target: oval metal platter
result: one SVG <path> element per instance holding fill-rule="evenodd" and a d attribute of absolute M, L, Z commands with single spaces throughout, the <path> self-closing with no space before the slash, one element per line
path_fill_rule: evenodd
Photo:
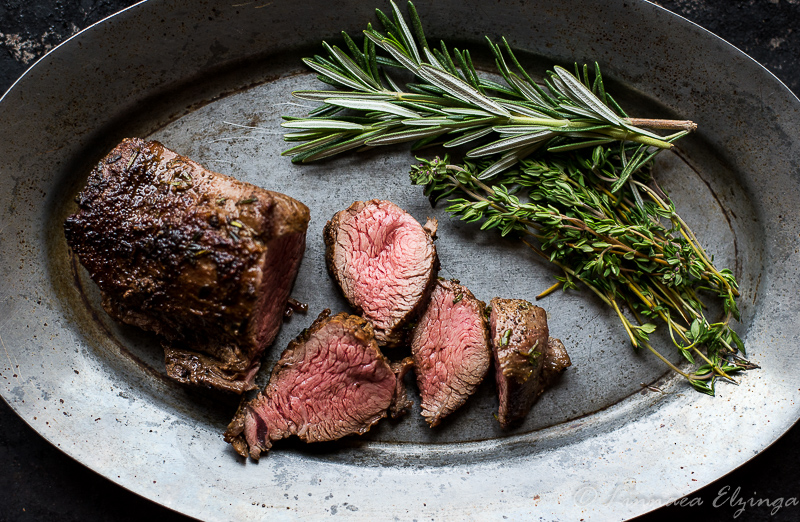
<path fill-rule="evenodd" d="M 448 422 L 429 430 L 416 407 L 405 419 L 381 422 L 365 436 L 311 445 L 285 440 L 257 463 L 239 458 L 220 436 L 237 405 L 237 398 L 183 388 L 165 378 L 159 340 L 113 321 L 102 310 L 97 289 L 68 250 L 61 226 L 92 165 L 125 136 L 150 137 L 210 168 L 302 200 L 312 209 L 308 245 L 293 295 L 311 306 L 308 316 L 294 315 L 265 357 L 260 386 L 285 345 L 324 308 L 348 309 L 325 271 L 321 229 L 334 212 L 359 199 L 390 198 L 422 221 L 429 215 L 441 220 L 438 246 L 444 276 L 458 278 L 485 302 L 495 296 L 531 299 L 553 282 L 554 270 L 516 244 L 452 220 L 408 182 L 409 149 L 385 148 L 300 167 L 281 157 L 280 115 L 300 115 L 308 110 L 290 97 L 292 90 L 320 85 L 299 59 L 319 51 L 322 39 L 334 41 L 343 29 L 355 36 L 373 20 L 374 3 L 352 0 L 337 2 L 148 0 L 81 32 L 36 63 L 0 101 L 0 394 L 23 419 L 61 450 L 119 485 L 182 513 L 206 520 L 313 519 L 337 514 L 356 519 L 623 519 L 643 513 L 696 490 L 747 461 L 785 432 L 799 417 L 800 361 L 797 357 L 800 205 L 800 102 L 760 65 L 712 34 L 652 4 L 640 1 L 421 1 L 417 6 L 429 35 L 473 50 L 479 63 L 489 63 L 482 37 L 505 35 L 530 69 L 539 75 L 553 65 L 599 61 L 609 89 L 637 116 L 687 118 L 699 123 L 699 131 L 681 142 L 678 152 L 661 154 L 655 172 L 719 265 L 733 268 L 741 284 L 742 321 L 737 327 L 759 369 L 741 376 L 739 386 L 718 384 L 716 398 L 699 394 L 669 375 L 655 358 L 633 352 L 615 318 L 586 292 L 556 293 L 540 303 L 548 309 L 551 332 L 566 343 L 574 364 L 516 431 L 501 432 L 491 414 L 498 408 L 491 378 Z M 657 344 L 677 362 L 668 337 Z"/>

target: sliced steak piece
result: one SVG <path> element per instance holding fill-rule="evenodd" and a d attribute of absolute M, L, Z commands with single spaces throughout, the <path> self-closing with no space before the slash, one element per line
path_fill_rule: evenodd
<path fill-rule="evenodd" d="M 544 362 L 542 372 L 542 387 L 539 394 L 554 383 L 561 375 L 567 367 L 571 366 L 571 361 L 565 347 L 560 339 L 550 337 L 544 353 Z"/>
<path fill-rule="evenodd" d="M 499 403 L 498 420 L 502 428 L 509 428 L 523 420 L 536 400 L 553 379 L 571 363 L 560 340 L 549 337 L 546 313 L 543 309 L 524 300 L 493 298 L 491 302 L 490 326 Z"/>
<path fill-rule="evenodd" d="M 324 230 L 327 263 L 330 272 L 353 308 L 374 324 L 377 342 L 382 346 L 395 347 L 404 340 L 405 326 L 423 310 L 438 270 L 438 259 L 433 241 L 437 222 L 429 220 L 424 229 L 413 217 L 390 201 L 372 200 L 367 202 L 356 201 L 347 209 L 339 212 L 328 222 Z"/>
<path fill-rule="evenodd" d="M 395 393 L 389 409 L 389 413 L 392 419 L 398 418 L 406 414 L 413 404 L 413 402 L 408 396 L 408 392 L 404 380 L 405 376 L 414 366 L 413 358 L 407 357 L 399 361 L 390 363 L 391 368 L 395 374 L 397 379 L 396 384 Z"/>
<path fill-rule="evenodd" d="M 67 243 L 101 290 L 104 309 L 115 319 L 154 332 L 166 338 L 167 373 L 178 381 L 238 392 L 251 388 L 264 349 L 272 342 L 279 329 L 286 303 L 304 251 L 309 212 L 305 205 L 285 195 L 263 189 L 211 171 L 155 142 L 127 138 L 95 167 L 77 200 L 80 211 L 66 219 L 64 226 Z"/>
<path fill-rule="evenodd" d="M 438 425 L 442 419 L 462 405 L 478 386 L 485 376 L 490 366 L 491 356 L 484 303 L 476 299 L 468 289 L 454 281 L 438 280 L 432 293 L 429 305 L 415 328 L 411 344 L 417 381 L 421 397 L 422 414 L 431 427 Z"/>
<path fill-rule="evenodd" d="M 227 429 L 225 437 L 241 455 L 258 459 L 262 453 L 270 449 L 273 441 L 296 435 L 306 442 L 330 441 L 352 434 L 362 434 L 386 415 L 395 393 L 397 378 L 375 342 L 372 325 L 362 318 L 344 313 L 329 317 L 330 310 L 325 310 L 314 323 L 289 345 L 274 368 L 267 386 L 258 396 L 241 408 Z"/>
<path fill-rule="evenodd" d="M 538 396 L 538 391 L 541 386 L 542 370 L 545 359 L 544 355 L 549 336 L 546 313 L 543 309 L 524 300 L 495 298 L 490 301 L 491 312 L 489 321 L 490 325 L 499 403 L 498 420 L 502 428 L 507 428 L 525 417 Z"/>

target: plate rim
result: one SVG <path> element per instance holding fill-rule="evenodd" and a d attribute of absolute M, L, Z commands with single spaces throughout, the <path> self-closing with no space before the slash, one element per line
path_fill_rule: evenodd
<path fill-rule="evenodd" d="M 46 67 L 47 62 L 53 59 L 57 59 L 57 55 L 62 47 L 73 46 L 70 42 L 77 41 L 81 36 L 90 31 L 94 31 L 96 27 L 105 24 L 114 19 L 121 23 L 126 21 L 122 19 L 129 17 L 129 12 L 146 4 L 156 4 L 158 0 L 144 0 L 101 21 L 78 33 L 52 50 L 44 57 L 39 60 L 18 79 L 0 99 L 0 107 L 10 93 L 22 83 L 24 79 L 28 78 L 35 67 Z M 724 44 L 729 46 L 737 52 L 746 57 L 746 55 L 720 38 L 699 26 L 655 4 L 645 0 L 641 3 L 646 3 L 663 11 L 671 16 L 679 18 L 684 22 L 688 22 L 701 30 L 717 39 Z M 2 393 L 3 398 L 11 407 L 16 412 L 21 416 L 24 421 L 53 445 L 58 446 L 55 442 L 45 435 L 25 417 L 17 410 L 13 401 L 8 401 L 4 393 Z M 754 64 L 770 75 L 772 81 L 776 80 L 781 87 L 794 98 L 794 102 L 798 102 L 797 97 L 778 79 L 772 74 L 751 58 L 747 57 Z M 138 494 L 142 494 L 135 490 L 126 486 L 125 484 L 115 481 L 104 473 L 103 475 L 119 485 Z M 707 484 L 698 480 L 696 488 L 689 492 L 692 492 L 702 487 Z M 792 422 L 781 433 L 781 435 L 797 422 L 797 415 Z M 752 456 L 725 473 L 726 474 L 752 459 Z M 767 446 L 761 447 L 764 449 L 776 441 L 779 436 L 771 440 Z M 76 458 L 71 453 L 63 448 L 58 448 L 74 458 Z M 166 4 L 169 2 L 161 2 L 160 3 Z M 174 509 L 172 506 L 166 506 Z M 724 474 L 717 477 L 723 476 Z"/>

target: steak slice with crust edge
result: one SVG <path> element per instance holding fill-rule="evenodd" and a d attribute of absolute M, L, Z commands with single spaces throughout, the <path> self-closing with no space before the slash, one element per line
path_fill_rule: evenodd
<path fill-rule="evenodd" d="M 362 318 L 344 313 L 329 317 L 330 310 L 325 310 L 314 323 L 289 345 L 274 368 L 266 388 L 258 396 L 241 407 L 225 432 L 225 440 L 233 445 L 240 455 L 258 459 L 262 453 L 270 449 L 273 441 L 296 435 L 306 442 L 331 441 L 348 435 L 365 433 L 378 421 L 386 415 L 395 395 L 398 380 L 375 342 L 372 325 Z"/>
<path fill-rule="evenodd" d="M 539 396 L 546 388 L 551 386 L 571 364 L 571 360 L 561 340 L 556 338 L 550 337 L 544 353 L 544 361 L 541 380 L 542 386 L 538 391 Z"/>
<path fill-rule="evenodd" d="M 68 245 L 100 289 L 103 307 L 112 318 L 151 331 L 165 338 L 167 375 L 181 382 L 207 386 L 239 393 L 251 388 L 264 349 L 274 340 L 282 321 L 283 312 L 304 252 L 309 213 L 307 206 L 283 194 L 269 191 L 209 170 L 154 141 L 127 138 L 95 166 L 77 200 L 79 211 L 65 220 L 64 229 Z"/>
<path fill-rule="evenodd" d="M 374 325 L 376 338 L 380 346 L 395 347 L 403 342 L 407 332 L 405 327 L 421 312 L 426 303 L 437 274 L 439 263 L 433 240 L 436 230 L 436 221 L 429 219 L 424 228 L 411 215 L 390 201 L 372 200 L 365 202 L 357 201 L 348 208 L 335 214 L 325 227 L 324 236 L 328 269 L 352 307 Z"/>
<path fill-rule="evenodd" d="M 491 311 L 489 319 L 499 404 L 497 419 L 504 430 L 522 421 L 543 391 L 570 363 L 566 350 L 560 340 L 550 337 L 545 310 L 527 301 L 519 299 L 501 299 L 496 297 L 490 301 Z"/>
<path fill-rule="evenodd" d="M 395 374 L 397 379 L 394 397 L 389 409 L 389 413 L 392 419 L 398 418 L 406 414 L 413 405 L 413 401 L 408 397 L 408 390 L 404 381 L 405 375 L 414 368 L 413 358 L 407 357 L 403 359 L 389 364 Z"/>
<path fill-rule="evenodd" d="M 480 384 L 489 369 L 491 358 L 484 303 L 476 299 L 468 289 L 454 281 L 437 280 L 428 307 L 420 319 L 414 331 L 411 345 L 418 385 L 421 397 L 422 414 L 431 427 L 438 425 L 442 419 L 461 406 Z"/>

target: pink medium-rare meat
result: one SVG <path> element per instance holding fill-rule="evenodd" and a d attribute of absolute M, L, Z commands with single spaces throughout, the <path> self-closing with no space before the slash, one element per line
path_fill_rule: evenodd
<path fill-rule="evenodd" d="M 94 168 L 77 200 L 80 211 L 66 219 L 64 226 L 67 243 L 101 291 L 103 307 L 114 319 L 154 332 L 165 338 L 167 374 L 176 380 L 240 393 L 251 387 L 263 351 L 275 338 L 305 247 L 305 235 L 309 219 L 308 207 L 291 198 L 211 171 L 155 142 L 126 138 Z"/>
<path fill-rule="evenodd" d="M 438 280 L 434 288 L 427 308 L 418 322 L 414 331 L 411 345 L 418 385 L 421 397 L 422 414 L 431 427 L 438 425 L 442 419 L 461 406 L 480 384 L 489 369 L 491 358 L 484 303 L 476 299 L 468 289 L 453 281 Z"/>
<path fill-rule="evenodd" d="M 338 212 L 327 224 L 324 231 L 327 264 L 330 272 L 339 285 L 344 295 L 357 312 L 373 323 L 377 340 L 380 346 L 395 347 L 404 340 L 405 328 L 419 313 L 426 303 L 438 270 L 438 259 L 433 241 L 435 233 L 435 220 L 423 227 L 413 217 L 390 201 L 372 200 L 367 202 L 356 201 L 348 209 Z"/>
<path fill-rule="evenodd" d="M 344 313 L 329 317 L 329 310 L 325 310 L 314 323 L 289 345 L 274 368 L 265 390 L 241 408 L 225 432 L 225 440 L 231 443 L 239 454 L 258 459 L 262 453 L 270 449 L 274 441 L 295 435 L 307 442 L 329 441 L 353 434 L 363 434 L 380 419 L 385 417 L 395 395 L 397 379 L 388 362 L 378 348 L 371 324 L 362 318 Z"/>
<path fill-rule="evenodd" d="M 543 391 L 571 362 L 561 341 L 549 336 L 546 313 L 543 309 L 524 300 L 495 298 L 490 301 L 491 311 L 489 320 L 499 404 L 499 408 L 497 418 L 502 428 L 506 429 L 522 421 Z"/>

